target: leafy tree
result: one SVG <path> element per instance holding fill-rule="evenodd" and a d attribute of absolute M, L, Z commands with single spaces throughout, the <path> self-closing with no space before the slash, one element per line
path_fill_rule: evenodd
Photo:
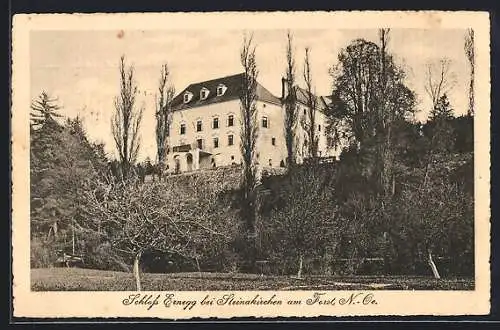
<path fill-rule="evenodd" d="M 102 145 L 94 144 L 88 141 L 80 119 L 67 120 L 62 126 L 53 121 L 49 121 L 39 128 L 33 131 L 31 135 L 30 151 L 31 223 L 32 238 L 40 241 L 50 249 L 67 249 L 75 240 L 75 234 L 74 221 L 81 216 L 79 207 L 82 193 L 88 183 L 98 179 L 105 179 L 107 172 L 107 161 L 102 149 Z M 81 251 L 80 244 L 72 247 Z"/>
<path fill-rule="evenodd" d="M 44 90 L 35 101 L 33 99 L 31 106 L 31 125 L 33 128 L 37 128 L 50 121 L 55 121 L 55 118 L 60 118 L 63 116 L 58 112 L 61 108 L 57 103 L 59 99 L 50 97 Z"/>
<path fill-rule="evenodd" d="M 429 144 L 428 154 L 429 164 L 433 162 L 434 154 L 442 152 L 448 152 L 453 150 L 455 145 L 455 133 L 453 125 L 453 110 L 448 99 L 446 94 L 443 94 L 439 99 L 429 116 L 429 119 L 426 125 L 425 130 L 426 134 L 430 141 Z"/>
<path fill-rule="evenodd" d="M 347 138 L 354 142 L 362 148 L 364 143 L 375 138 L 379 133 L 377 129 L 385 117 L 390 115 L 391 121 L 412 116 L 415 111 L 415 94 L 404 84 L 405 74 L 403 70 L 396 65 L 389 54 L 384 55 L 385 60 L 381 61 L 381 50 L 377 44 L 361 39 L 356 39 L 345 48 L 340 51 L 338 58 L 339 63 L 331 68 L 330 72 L 334 82 L 332 97 L 332 104 L 328 114 L 330 130 L 335 138 Z M 381 74 L 382 66 L 384 74 Z"/>
<path fill-rule="evenodd" d="M 384 199 L 390 198 L 394 184 L 394 177 L 392 170 L 394 164 L 393 132 L 396 123 L 411 118 L 415 111 L 415 93 L 405 85 L 405 73 L 394 61 L 392 56 L 388 53 L 387 48 L 389 37 L 389 29 L 380 29 L 380 45 L 360 39 L 354 41 L 341 51 L 338 58 L 340 62 L 330 70 L 334 81 L 334 87 L 331 106 L 328 111 L 329 125 L 328 130 L 333 136 L 333 140 L 347 139 L 364 153 L 372 153 L 374 168 L 370 171 L 379 187 L 377 194 L 383 197 L 381 207 L 383 207 Z"/>
<path fill-rule="evenodd" d="M 430 113 L 429 119 L 432 121 L 444 120 L 448 120 L 453 118 L 453 109 L 452 109 L 446 93 L 445 92 L 438 100 L 433 108 Z"/>
<path fill-rule="evenodd" d="M 453 123 L 455 134 L 454 141 L 455 139 L 455 151 L 461 153 L 474 151 L 474 117 L 471 115 L 466 115 L 455 118 L 452 123 Z"/>

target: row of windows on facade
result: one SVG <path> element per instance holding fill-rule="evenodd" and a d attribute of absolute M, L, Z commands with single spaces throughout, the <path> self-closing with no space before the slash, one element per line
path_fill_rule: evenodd
<path fill-rule="evenodd" d="M 220 126 L 219 125 L 219 118 L 217 118 L 219 117 L 213 118 L 212 124 L 212 128 L 217 130 Z M 264 128 L 269 128 L 269 122 L 268 118 L 264 116 L 261 121 L 263 129 Z M 201 132 L 203 129 L 203 124 L 202 120 L 198 120 L 196 124 L 196 132 Z M 234 115 L 229 115 L 228 117 L 227 126 L 230 127 L 234 126 Z M 186 124 L 181 124 L 180 127 L 180 134 L 182 135 L 186 134 Z"/>
<path fill-rule="evenodd" d="M 225 95 L 224 94 L 227 88 L 225 85 L 221 84 L 217 87 L 216 92 L 218 97 L 219 96 Z M 200 91 L 200 98 L 201 100 L 205 100 L 208 96 L 210 92 L 207 88 L 202 88 Z M 186 91 L 184 95 L 184 103 L 189 103 L 193 95 L 191 92 L 187 91 Z"/>
<path fill-rule="evenodd" d="M 234 144 L 234 135 L 230 134 L 229 136 L 228 134 L 228 146 L 233 146 Z M 200 149 L 204 149 L 204 140 L 202 139 L 197 139 L 197 147 Z M 219 148 L 219 139 L 220 138 L 217 137 L 213 138 L 213 148 Z M 271 143 L 274 147 L 276 144 L 276 138 L 272 136 Z"/>

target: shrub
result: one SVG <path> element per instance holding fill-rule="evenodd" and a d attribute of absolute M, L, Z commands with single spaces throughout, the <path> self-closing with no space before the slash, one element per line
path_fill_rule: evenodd
<path fill-rule="evenodd" d="M 55 257 L 53 249 L 50 244 L 48 244 L 39 238 L 33 238 L 30 243 L 30 260 L 31 268 L 42 268 L 51 267 L 55 261 Z"/>

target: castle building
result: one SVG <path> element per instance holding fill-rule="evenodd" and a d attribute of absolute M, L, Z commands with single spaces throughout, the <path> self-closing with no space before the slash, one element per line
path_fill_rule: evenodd
<path fill-rule="evenodd" d="M 188 172 L 203 169 L 242 164 L 240 145 L 242 120 L 239 99 L 244 73 L 191 84 L 175 97 L 172 102 L 172 113 L 169 137 L 170 149 L 167 158 L 167 172 L 173 173 Z M 284 107 L 282 103 L 286 92 L 283 80 L 281 98 L 275 96 L 258 82 L 256 92 L 257 126 L 256 156 L 259 167 L 264 168 L 285 167 L 287 158 L 284 123 Z M 307 154 L 307 135 L 302 127 L 307 120 L 306 111 L 306 91 L 297 87 L 297 103 L 299 114 L 299 123 L 296 131 L 297 155 L 297 161 L 302 162 Z M 318 139 L 318 155 L 322 157 L 333 156 L 336 151 L 328 147 L 325 131 L 326 125 L 326 118 L 322 111 L 326 106 L 327 98 L 317 97 L 318 109 L 316 120 Z"/>

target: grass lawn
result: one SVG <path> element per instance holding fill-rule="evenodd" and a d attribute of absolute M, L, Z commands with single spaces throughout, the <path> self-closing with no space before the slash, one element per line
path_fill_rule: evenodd
<path fill-rule="evenodd" d="M 474 290 L 474 280 L 469 278 L 442 279 L 438 280 L 428 277 L 400 276 L 352 276 L 346 277 L 328 276 L 306 276 L 300 280 L 289 276 L 262 276 L 254 274 L 204 273 L 184 273 L 156 274 L 144 273 L 142 277 L 142 289 L 146 291 L 196 291 L 239 290 L 384 290 Z M 31 270 L 31 290 L 36 291 L 131 291 L 135 290 L 135 281 L 132 273 L 74 268 L 44 268 Z"/>

